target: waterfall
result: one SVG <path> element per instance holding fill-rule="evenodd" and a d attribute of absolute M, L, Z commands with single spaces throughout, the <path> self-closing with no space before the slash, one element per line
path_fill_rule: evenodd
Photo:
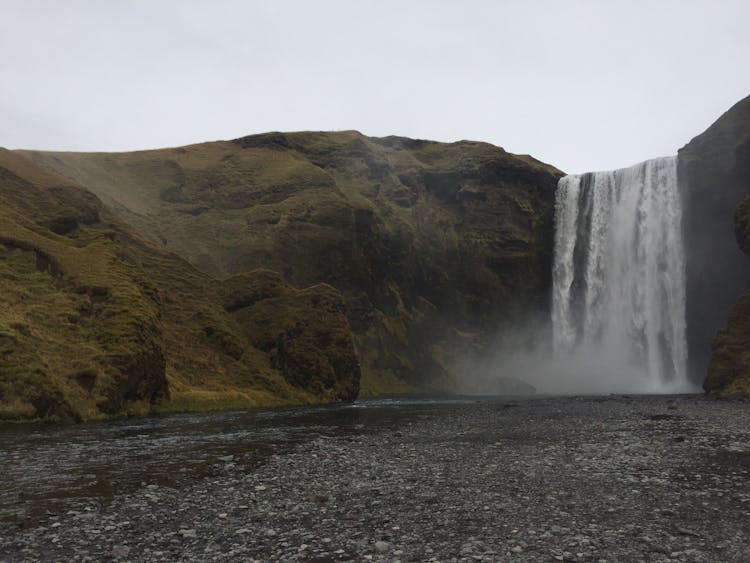
<path fill-rule="evenodd" d="M 574 358 L 588 377 L 605 379 L 607 383 L 595 382 L 592 387 L 600 390 L 638 392 L 668 392 L 688 389 L 685 302 L 685 253 L 681 230 L 681 203 L 677 185 L 677 157 L 666 157 L 647 161 L 626 169 L 566 176 L 559 181 L 556 197 L 556 217 L 552 323 L 556 356 Z"/>

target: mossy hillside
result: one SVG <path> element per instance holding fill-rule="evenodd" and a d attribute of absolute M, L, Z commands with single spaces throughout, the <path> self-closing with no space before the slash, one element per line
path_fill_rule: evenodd
<path fill-rule="evenodd" d="M 224 306 L 241 327 L 248 340 L 257 348 L 268 353 L 273 367 L 292 385 L 306 389 L 322 399 L 333 402 L 352 399 L 358 395 L 360 378 L 352 378 L 347 375 L 359 371 L 359 362 L 353 351 L 352 339 L 346 318 L 346 309 L 340 293 L 329 285 L 321 284 L 302 290 L 293 290 L 284 284 L 278 273 L 269 271 L 256 271 L 230 277 L 223 285 Z"/>
<path fill-rule="evenodd" d="M 5 344 L 0 366 L 3 403 L 8 416 L 32 414 L 42 418 L 91 418 L 97 413 L 110 414 L 123 408 L 123 402 L 137 404 L 163 398 L 167 392 L 166 381 L 159 369 L 164 360 L 157 342 L 160 338 L 157 307 L 153 300 L 149 283 L 138 268 L 120 262 L 107 225 L 99 237 L 87 231 L 84 223 L 97 223 L 99 216 L 91 200 L 70 186 L 39 187 L 24 180 L 5 166 L 1 169 L 0 246 L 2 276 L 2 330 Z M 54 233 L 62 223 L 68 235 Z"/>
<path fill-rule="evenodd" d="M 269 352 L 255 348 L 248 340 L 241 325 L 222 305 L 231 291 L 220 282 L 207 277 L 176 256 L 160 250 L 136 236 L 110 214 L 93 195 L 7 151 L 0 152 L 0 417 L 7 419 L 89 419 L 126 413 L 203 408 L 234 408 L 242 406 L 303 403 L 354 397 L 340 392 L 322 394 L 311 370 L 314 385 L 309 388 L 288 382 L 272 364 Z M 359 375 L 345 317 L 327 318 L 329 324 L 337 319 L 342 325 L 334 327 L 339 342 L 338 356 L 344 358 L 348 350 L 351 370 L 336 372 L 354 388 Z M 281 308 L 299 292 L 277 280 Z M 320 297 L 343 307 L 341 297 L 326 289 Z M 297 322 L 294 308 L 287 317 L 290 324 Z M 319 291 L 311 288 L 306 294 L 315 295 Z M 307 319 L 317 313 L 306 311 Z"/>
<path fill-rule="evenodd" d="M 486 338 L 531 311 L 546 308 L 550 281 L 554 189 L 561 172 L 526 156 L 513 155 L 489 144 L 466 141 L 448 144 L 394 137 L 370 138 L 353 131 L 333 133 L 272 133 L 223 142 L 137 153 L 103 154 L 23 152 L 25 156 L 82 183 L 103 199 L 115 212 L 167 249 L 175 251 L 202 270 L 219 277 L 259 268 L 277 271 L 292 285 L 329 284 L 343 292 L 363 369 L 362 393 L 371 394 L 456 386 L 456 375 L 450 372 L 451 357 L 487 343 Z"/>

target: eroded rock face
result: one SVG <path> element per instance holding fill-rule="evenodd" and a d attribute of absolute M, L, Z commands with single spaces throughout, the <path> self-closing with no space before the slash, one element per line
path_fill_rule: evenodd
<path fill-rule="evenodd" d="M 726 394 L 739 394 L 750 395 L 750 293 L 746 293 L 733 306 L 725 328 L 719 330 L 712 343 L 712 353 L 707 376 L 704 385 L 705 391 Z M 750 255 L 750 199 L 748 196 L 738 208 L 735 217 L 735 231 L 739 245 L 746 254 Z"/>
<path fill-rule="evenodd" d="M 554 194 L 561 172 L 528 156 L 513 155 L 489 144 L 465 141 L 449 144 L 395 137 L 369 138 L 355 132 L 332 133 L 272 133 L 175 149 L 119 154 L 24 153 L 31 158 L 89 187 L 123 218 L 156 241 L 213 276 L 231 276 L 262 267 L 280 273 L 285 282 L 302 288 L 324 282 L 342 292 L 362 366 L 364 393 L 456 388 L 459 378 L 452 368 L 453 359 L 466 351 L 480 351 L 496 333 L 531 314 L 547 312 L 550 288 Z M 295 371 L 284 352 L 274 361 L 289 373 Z M 276 350 L 290 351 L 292 345 L 283 338 Z"/>
<path fill-rule="evenodd" d="M 748 197 L 739 205 L 735 213 L 735 236 L 740 248 L 745 254 L 750 255 L 750 197 Z"/>
<path fill-rule="evenodd" d="M 303 290 L 297 290 L 284 283 L 278 272 L 259 270 L 234 276 L 222 282 L 221 290 L 224 307 L 239 325 L 251 344 L 269 354 L 272 367 L 277 370 L 290 385 L 304 390 L 325 401 L 353 401 L 358 395 L 360 379 L 360 367 L 346 315 L 346 307 L 340 291 L 322 283 Z"/>
<path fill-rule="evenodd" d="M 220 408 L 352 400 L 357 394 L 360 373 L 342 297 L 333 287 L 319 285 L 303 290 L 294 289 L 273 272 L 247 272 L 222 282 L 197 271 L 184 260 L 145 241 L 129 227 L 114 217 L 93 194 L 17 155 L 0 149 L 0 419 L 81 420 L 161 410 Z M 265 348 L 264 337 L 279 345 Z"/>
<path fill-rule="evenodd" d="M 739 326 L 741 314 L 735 303 L 742 294 L 750 291 L 750 262 L 737 245 L 747 248 L 744 211 L 738 214 L 738 222 L 734 221 L 737 208 L 750 193 L 750 96 L 737 103 L 702 134 L 695 138 L 679 151 L 679 174 L 685 202 L 684 231 L 687 255 L 687 305 L 688 343 L 692 377 L 698 383 L 709 371 L 704 386 L 709 391 L 725 390 L 729 380 L 733 379 L 721 365 L 727 365 L 727 358 L 738 356 L 728 344 L 726 332 L 722 331 L 712 345 L 713 336 L 725 326 L 731 310 L 730 326 Z M 746 203 L 739 209 L 747 209 Z"/>

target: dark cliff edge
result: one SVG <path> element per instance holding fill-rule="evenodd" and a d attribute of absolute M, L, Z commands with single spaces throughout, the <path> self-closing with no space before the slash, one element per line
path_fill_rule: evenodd
<path fill-rule="evenodd" d="M 342 292 L 362 371 L 362 394 L 369 395 L 416 392 L 448 392 L 462 388 L 461 372 L 453 367 L 456 358 L 487 349 L 491 337 L 533 314 L 546 315 L 549 309 L 553 239 L 554 194 L 561 171 L 527 156 L 510 154 L 500 148 L 481 142 L 442 143 L 397 137 L 371 138 L 354 131 L 335 132 L 271 133 L 171 149 L 114 154 L 19 151 L 24 156 L 90 189 L 118 216 L 156 244 L 183 257 L 209 276 L 223 277 L 258 268 L 278 272 L 285 282 L 300 287 L 324 283 Z M 289 365 L 279 355 L 277 365 Z M 289 367 L 300 377 L 304 370 Z"/>
<path fill-rule="evenodd" d="M 704 380 L 705 391 L 722 393 L 749 392 L 747 346 L 750 341 L 750 298 L 746 295 L 737 303 L 738 298 L 750 291 L 750 260 L 740 251 L 740 245 L 747 251 L 747 203 L 738 209 L 741 203 L 750 193 L 750 96 L 736 104 L 707 129 L 679 151 L 679 177 L 685 203 L 684 232 L 687 255 L 687 318 L 691 376 L 696 381 Z"/>
<path fill-rule="evenodd" d="M 0 148 L 0 420 L 77 421 L 152 412 L 354 400 L 358 392 L 360 371 L 341 293 L 329 286 L 319 283 L 301 291 L 289 286 L 277 274 L 256 269 L 222 281 L 210 278 L 179 257 L 148 242 L 112 214 L 97 197 L 69 179 L 42 168 L 20 156 Z"/>
<path fill-rule="evenodd" d="M 750 293 L 746 293 L 733 305 L 725 327 L 718 332 L 712 343 L 711 356 L 704 388 L 708 392 L 726 395 L 750 395 Z M 749 256 L 744 259 L 750 263 L 750 196 L 738 207 L 735 217 L 736 235 L 740 248 Z"/>

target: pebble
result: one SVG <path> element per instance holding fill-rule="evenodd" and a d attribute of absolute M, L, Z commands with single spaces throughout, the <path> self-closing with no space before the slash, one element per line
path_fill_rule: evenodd
<path fill-rule="evenodd" d="M 414 416 L 399 421 L 398 430 L 351 426 L 339 435 L 326 426 L 325 434 L 277 451 L 258 466 L 243 466 L 235 455 L 207 456 L 225 463 L 178 486 L 143 485 L 138 490 L 121 492 L 101 504 L 82 498 L 36 520 L 0 521 L 0 559 L 22 563 L 41 560 L 116 561 L 337 561 L 341 560 L 402 561 L 498 561 L 508 559 L 536 563 L 552 561 L 662 561 L 707 563 L 743 559 L 750 530 L 750 433 L 746 403 L 736 401 L 708 401 L 698 397 L 573 397 L 517 401 L 513 409 L 491 402 L 414 408 Z M 660 417 L 670 404 L 679 406 L 679 417 Z"/>
<path fill-rule="evenodd" d="M 381 553 L 385 553 L 389 551 L 391 546 L 388 542 L 382 541 L 381 542 L 380 540 L 375 542 L 374 547 L 376 552 Z"/>
<path fill-rule="evenodd" d="M 123 545 L 116 545 L 112 547 L 111 554 L 112 558 L 117 559 L 122 559 L 127 558 L 130 552 L 130 547 Z"/>

